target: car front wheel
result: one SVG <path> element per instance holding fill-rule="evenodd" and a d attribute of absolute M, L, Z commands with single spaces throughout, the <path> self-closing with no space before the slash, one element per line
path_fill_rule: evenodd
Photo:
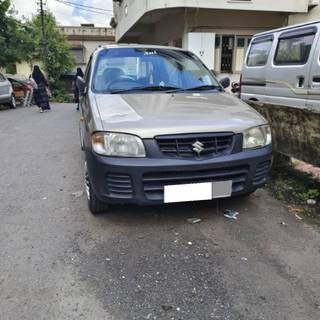
<path fill-rule="evenodd" d="M 16 100 L 14 95 L 12 94 L 10 103 L 9 104 L 10 109 L 16 109 Z"/>
<path fill-rule="evenodd" d="M 85 163 L 84 177 L 85 179 L 85 187 L 87 198 L 89 210 L 91 211 L 91 213 L 95 215 L 107 212 L 109 207 L 108 204 L 105 203 L 98 199 L 92 187 L 90 179 L 87 168 L 87 164 Z"/>

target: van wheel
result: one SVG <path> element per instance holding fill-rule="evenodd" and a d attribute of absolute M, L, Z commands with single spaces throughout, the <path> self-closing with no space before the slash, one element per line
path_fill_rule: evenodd
<path fill-rule="evenodd" d="M 90 212 L 95 215 L 98 214 L 107 212 L 109 206 L 105 203 L 98 199 L 92 188 L 87 168 L 87 166 L 85 163 L 85 188 L 87 197 L 88 205 Z"/>
<path fill-rule="evenodd" d="M 14 95 L 12 94 L 10 103 L 8 104 L 11 110 L 12 109 L 16 109 L 16 100 Z"/>

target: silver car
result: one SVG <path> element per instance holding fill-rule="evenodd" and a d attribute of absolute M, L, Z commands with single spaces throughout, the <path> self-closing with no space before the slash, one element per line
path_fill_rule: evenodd
<path fill-rule="evenodd" d="M 133 45 L 111 45 L 98 49 L 92 56 L 86 71 L 85 78 L 78 78 L 77 84 L 82 96 L 81 103 L 82 115 L 80 123 L 80 134 L 82 147 L 85 153 L 85 184 L 90 210 L 94 213 L 106 211 L 109 204 L 128 203 L 145 205 L 205 200 L 250 194 L 266 182 L 271 164 L 272 150 L 270 128 L 265 119 L 248 105 L 225 92 L 224 88 L 230 85 L 229 79 L 224 79 L 219 83 L 213 75 L 193 53 L 181 49 L 155 46 Z"/>
<path fill-rule="evenodd" d="M 16 107 L 16 101 L 12 86 L 10 82 L 4 75 L 0 73 L 0 105 L 6 105 L 13 109 L 17 108 Z"/>

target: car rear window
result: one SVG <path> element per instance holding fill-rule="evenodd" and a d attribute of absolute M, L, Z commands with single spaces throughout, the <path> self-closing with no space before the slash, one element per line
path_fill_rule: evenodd
<path fill-rule="evenodd" d="M 311 49 L 315 36 L 314 34 L 308 34 L 310 35 L 305 35 L 287 38 L 281 39 L 279 40 L 277 50 L 275 57 L 275 64 L 280 65 L 302 65 L 307 63 L 311 50 Z"/>
<path fill-rule="evenodd" d="M 247 60 L 247 66 L 253 67 L 258 66 L 262 66 L 266 65 L 271 49 L 273 41 L 272 37 L 267 39 L 263 40 L 261 40 L 257 39 L 253 41 L 251 46 L 250 49 Z"/>

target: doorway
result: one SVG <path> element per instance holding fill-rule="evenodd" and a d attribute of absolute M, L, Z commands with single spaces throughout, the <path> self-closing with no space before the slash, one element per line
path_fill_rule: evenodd
<path fill-rule="evenodd" d="M 221 61 L 221 72 L 226 73 L 232 73 L 233 69 L 233 62 L 234 36 L 222 36 L 222 42 Z"/>

